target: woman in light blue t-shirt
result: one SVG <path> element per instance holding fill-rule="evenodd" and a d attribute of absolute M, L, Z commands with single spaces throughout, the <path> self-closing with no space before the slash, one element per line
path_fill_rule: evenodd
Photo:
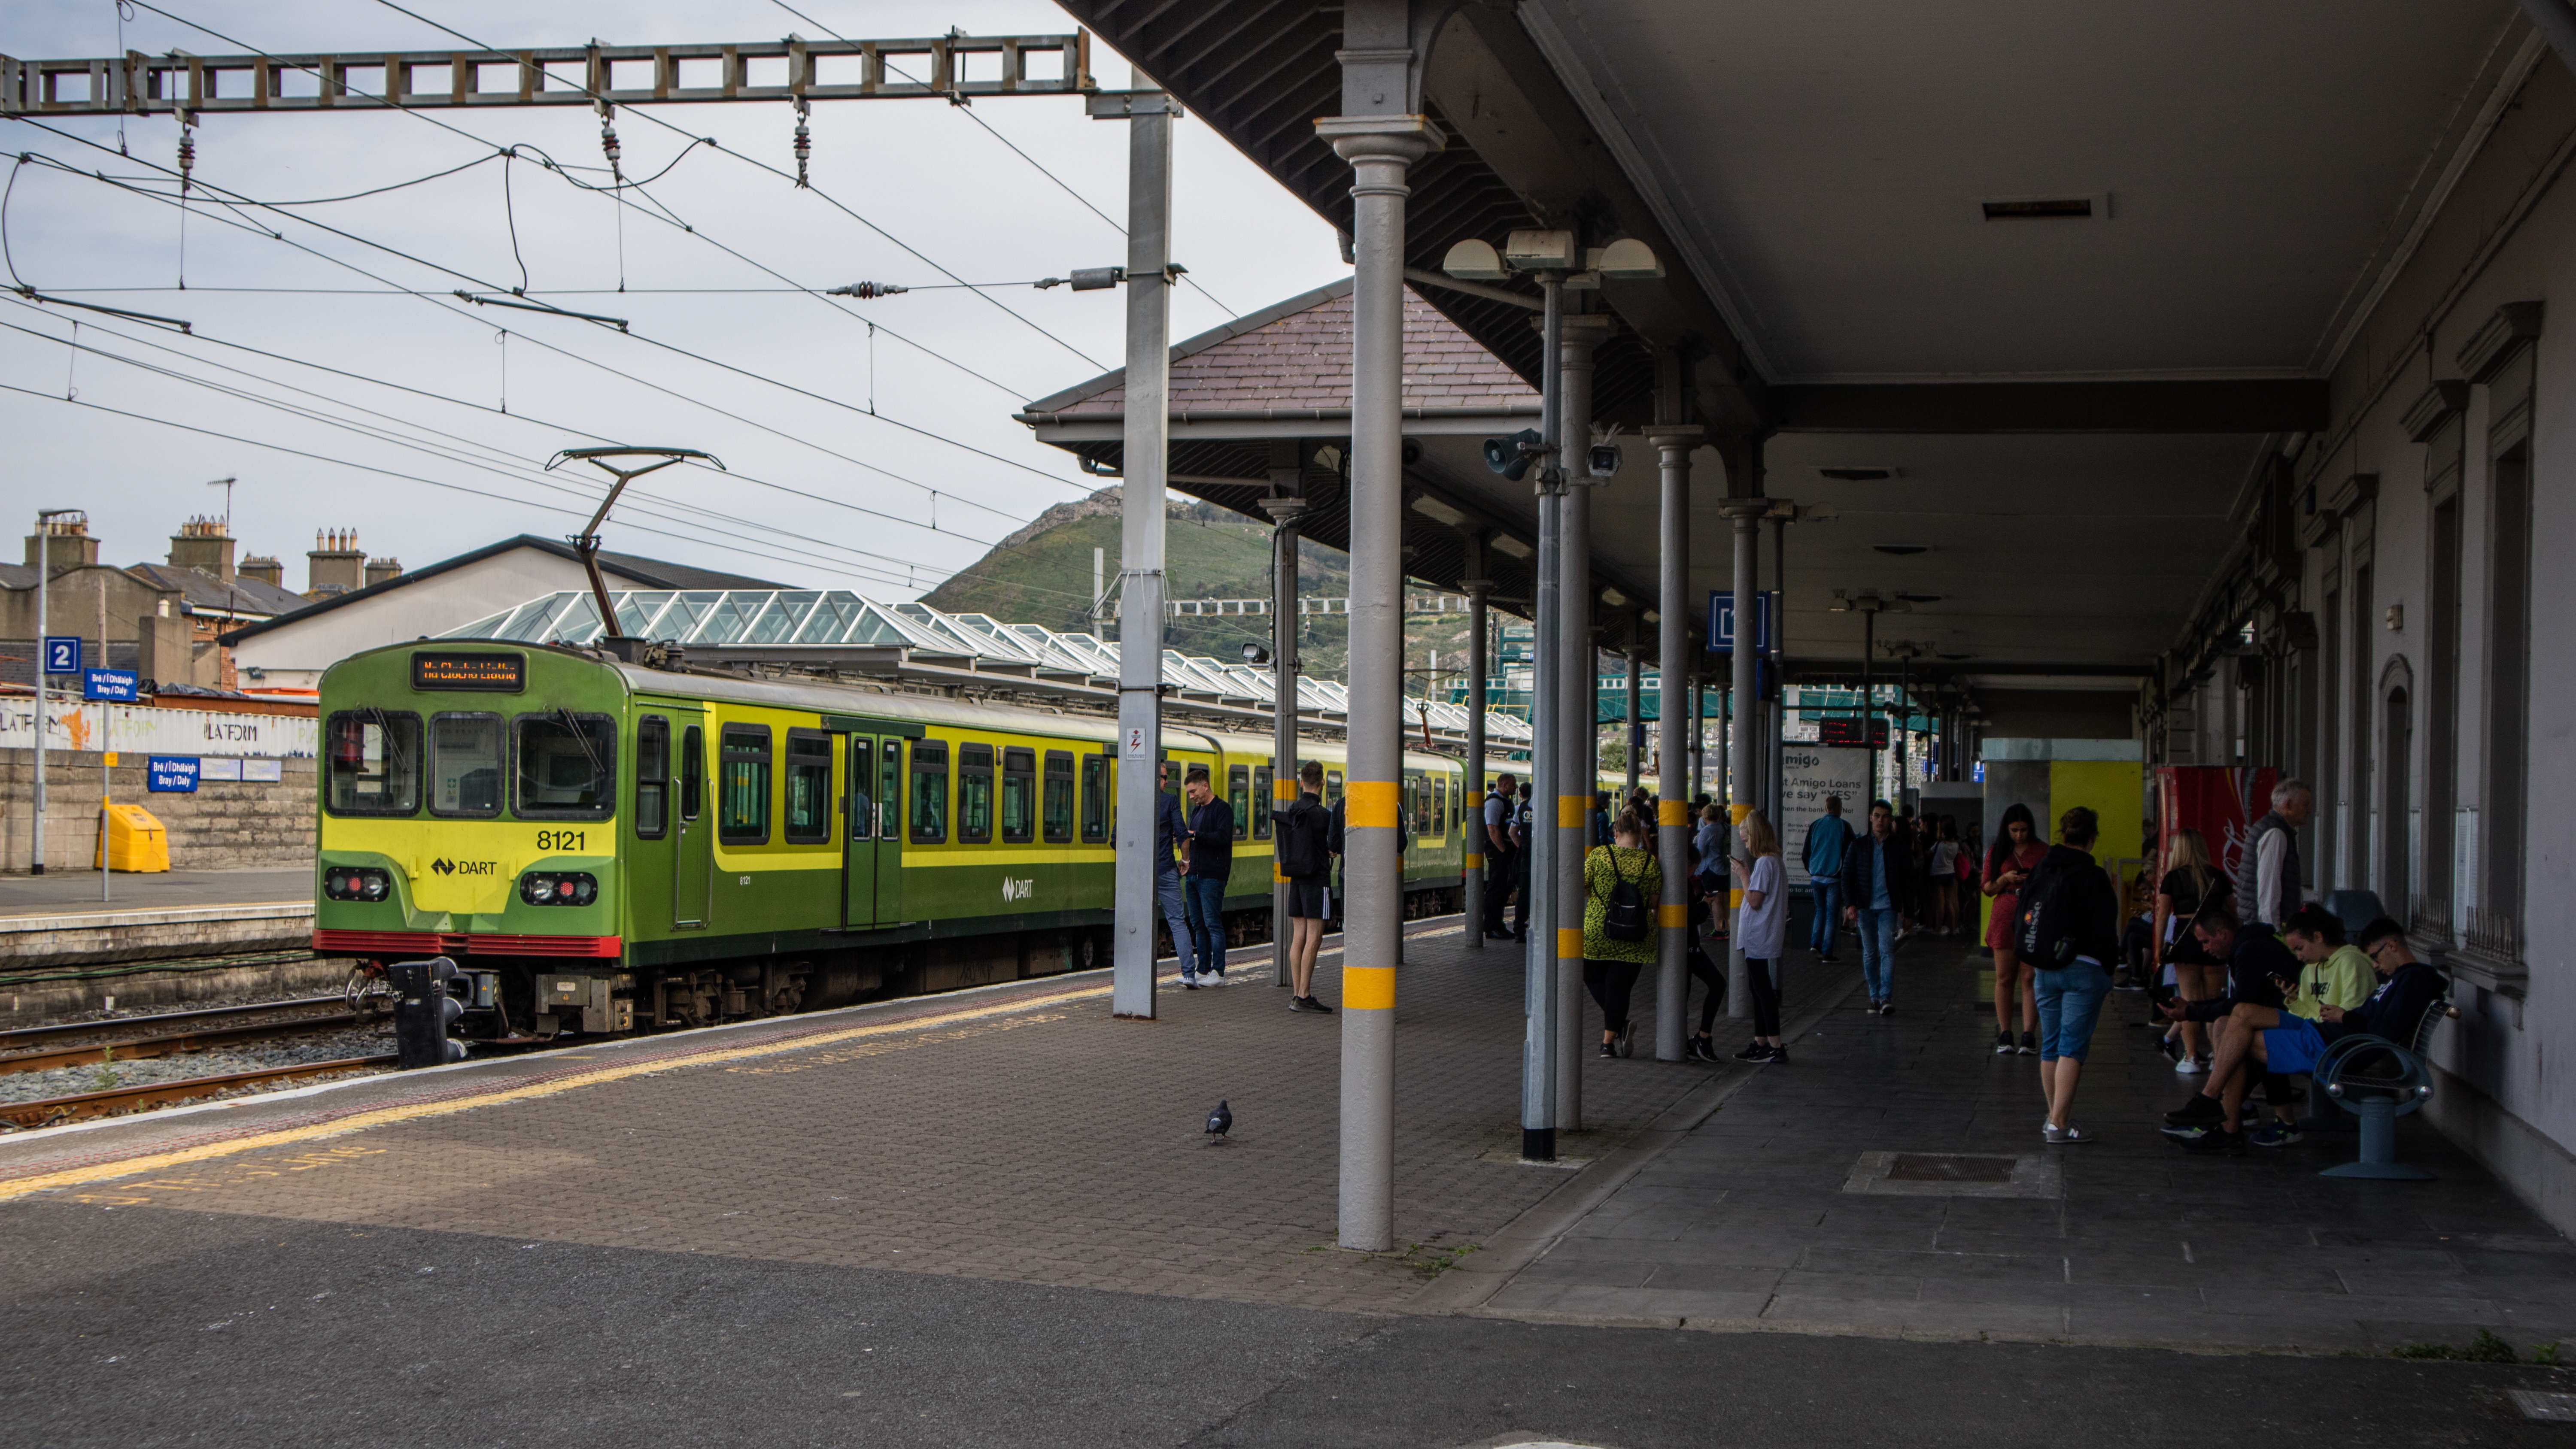
<path fill-rule="evenodd" d="M 1760 1064 L 1788 1062 L 1781 1036 L 1778 986 L 1772 975 L 1773 963 L 1782 956 L 1788 911 L 1779 836 L 1759 809 L 1748 812 L 1737 828 L 1749 859 L 1730 860 L 1737 886 L 1745 893 L 1735 921 L 1734 939 L 1746 957 L 1747 977 L 1753 1000 L 1755 1040 L 1735 1056 L 1740 1060 Z"/>

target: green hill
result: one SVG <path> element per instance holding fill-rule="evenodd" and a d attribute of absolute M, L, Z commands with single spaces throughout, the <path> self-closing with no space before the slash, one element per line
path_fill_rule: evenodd
<path fill-rule="evenodd" d="M 1060 631 L 1088 631 L 1094 549 L 1103 551 L 1104 568 L 1113 587 L 1120 564 L 1122 491 L 1114 485 L 1075 503 L 1058 505 L 997 545 L 991 552 L 923 597 L 923 603 L 945 611 L 983 613 L 1004 621 L 1034 623 Z M 1271 594 L 1271 527 L 1204 502 L 1167 504 L 1166 567 L 1168 593 L 1173 599 L 1266 598 Z M 1236 658 L 1245 642 L 1270 642 L 1266 616 L 1167 620 L 1166 646 L 1185 653 Z M 1309 670 L 1338 678 L 1345 657 L 1346 621 L 1338 615 L 1306 619 L 1302 638 Z M 1337 597 L 1347 594 L 1346 555 L 1307 542 L 1301 546 L 1301 590 L 1310 596 Z"/>

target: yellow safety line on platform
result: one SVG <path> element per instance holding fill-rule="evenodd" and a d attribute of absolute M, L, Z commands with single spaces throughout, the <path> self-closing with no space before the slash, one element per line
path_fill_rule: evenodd
<path fill-rule="evenodd" d="M 497 1089 L 466 1097 L 385 1107 L 331 1121 L 49 1173 L 0 1183 L 0 1202 L 44 1191 L 130 1176 L 237 1154 L 488 1106 L 552 1096 L 581 1087 L 604 1084 L 640 1075 L 807 1049 L 863 1037 L 908 1031 L 1108 995 L 1112 988 L 1105 985 L 896 1022 L 886 1022 L 753 1045 L 715 1049 L 584 1072 L 565 1079 Z"/>

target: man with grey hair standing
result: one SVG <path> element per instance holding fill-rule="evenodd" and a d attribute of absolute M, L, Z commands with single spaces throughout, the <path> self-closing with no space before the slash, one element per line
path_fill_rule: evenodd
<path fill-rule="evenodd" d="M 2304 874 L 2295 833 L 2308 824 L 2314 813 L 2313 791 L 2307 783 L 2294 778 L 2281 780 L 2271 792 L 2271 809 L 2253 824 L 2237 864 L 2234 883 L 2235 900 L 2241 904 L 2246 924 L 2277 930 L 2303 904 L 2302 879 Z"/>

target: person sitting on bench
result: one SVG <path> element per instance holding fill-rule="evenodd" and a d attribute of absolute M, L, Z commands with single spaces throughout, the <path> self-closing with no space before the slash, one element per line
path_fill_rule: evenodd
<path fill-rule="evenodd" d="M 2321 1005 L 2319 1023 L 2272 1009 L 2232 1013 L 2211 1078 L 2215 1088 L 2224 1074 L 2232 1085 L 2214 1102 L 2204 1093 L 2168 1117 L 2167 1132 L 2194 1148 L 2223 1149 L 2279 1133 L 2281 1141 L 2297 1141 L 2297 1134 L 2269 1123 L 2265 1132 L 2249 1138 L 2240 1133 L 2240 1113 L 2248 1072 L 2258 1070 L 2287 1075 L 2310 1072 L 2329 1043 L 2349 1036 L 2372 1035 L 2407 1045 L 2426 1009 L 2441 999 L 2447 989 L 2441 974 L 2412 955 L 2402 925 L 2382 916 L 2363 928 L 2358 945 L 2382 981 L 2367 1000 L 2348 1011 L 2331 1004 Z M 2222 948 L 2204 936 L 2214 953 Z"/>
<path fill-rule="evenodd" d="M 2213 1066 L 2201 1090 L 2180 1110 L 2167 1114 L 2166 1133 L 2194 1147 L 2235 1147 L 2247 1140 L 2241 1129 L 2241 1103 L 2249 1082 L 2244 1068 L 2252 1037 L 2279 1024 L 2287 986 L 2297 981 L 2298 960 L 2270 932 L 2244 929 L 2230 897 L 2213 897 L 2201 908 L 2190 929 L 2210 958 L 2227 963 L 2229 990 L 2225 997 L 2201 1001 L 2174 999 L 2158 1007 L 2165 1020 L 2216 1023 Z"/>

